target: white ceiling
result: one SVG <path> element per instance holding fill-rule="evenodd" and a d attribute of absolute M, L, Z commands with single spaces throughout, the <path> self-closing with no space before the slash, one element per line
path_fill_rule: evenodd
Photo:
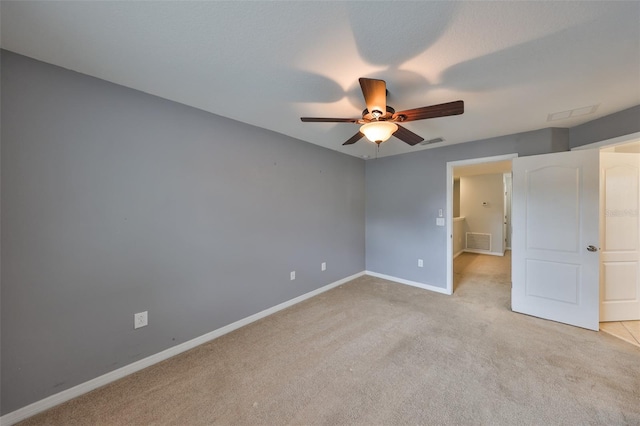
<path fill-rule="evenodd" d="M 299 116 L 359 117 L 365 105 L 357 82 L 360 76 L 387 80 L 388 104 L 399 110 L 463 99 L 466 105 L 464 115 L 406 123 L 406 127 L 427 139 L 442 137 L 449 145 L 547 127 L 570 127 L 640 104 L 640 2 L 554 2 L 241 2 L 154 2 L 63 2 L 1 1 L 1 47 L 37 59 L 356 156 L 375 155 L 375 145 L 364 140 L 345 148 L 341 144 L 359 130 L 355 124 L 301 123 Z M 411 147 L 394 138 L 380 146 L 378 157 L 426 149 L 423 145 Z M 550 114 L 596 105 L 593 113 L 548 122 Z"/>

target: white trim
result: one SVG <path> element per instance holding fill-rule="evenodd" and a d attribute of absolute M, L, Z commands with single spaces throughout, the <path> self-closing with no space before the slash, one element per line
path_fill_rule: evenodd
<path fill-rule="evenodd" d="M 203 335 L 172 347 L 140 360 L 60 392 L 4 415 L 0 419 L 0 425 L 9 426 L 65 402 L 155 364 L 210 341 L 230 332 L 289 307 L 364 275 L 365 271 L 362 271 L 277 305 Z"/>
<path fill-rule="evenodd" d="M 454 223 L 457 222 L 464 221 L 465 219 L 464 215 L 459 217 L 452 218 Z M 464 252 L 464 249 L 462 249 L 453 255 L 453 259 L 457 258 L 460 255 Z"/>
<path fill-rule="evenodd" d="M 387 280 L 396 282 L 402 284 L 420 288 L 423 289 L 439 293 L 450 295 L 452 293 L 448 293 L 446 288 L 438 287 L 432 285 L 420 283 L 391 276 L 370 271 L 365 271 L 365 274 L 371 276 Z"/>
<path fill-rule="evenodd" d="M 464 249 L 461 251 L 469 253 L 481 254 L 497 256 L 504 256 L 504 253 L 488 251 L 472 249 Z"/>
<path fill-rule="evenodd" d="M 447 162 L 446 171 L 446 216 L 449 220 L 446 220 L 446 233 L 447 237 L 446 252 L 446 294 L 453 294 L 453 243 L 452 239 L 453 235 L 453 176 L 454 167 L 466 165 L 501 161 L 512 160 L 518 157 L 518 153 L 512 153 L 503 155 Z"/>
<path fill-rule="evenodd" d="M 618 145 L 638 140 L 640 139 L 640 132 L 636 132 L 630 134 L 608 139 L 601 141 L 588 144 L 572 148 L 571 147 L 571 151 L 577 150 L 592 149 Z"/>

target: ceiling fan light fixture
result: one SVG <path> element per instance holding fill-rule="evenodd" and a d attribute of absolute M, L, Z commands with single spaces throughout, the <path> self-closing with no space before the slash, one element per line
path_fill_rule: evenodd
<path fill-rule="evenodd" d="M 372 142 L 379 144 L 386 141 L 391 137 L 394 132 L 398 130 L 398 127 L 395 123 L 387 121 L 373 121 L 375 122 L 366 123 L 360 127 L 360 132 L 365 135 L 366 138 Z"/>

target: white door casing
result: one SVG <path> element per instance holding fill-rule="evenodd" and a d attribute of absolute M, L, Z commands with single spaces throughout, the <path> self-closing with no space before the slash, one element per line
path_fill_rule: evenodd
<path fill-rule="evenodd" d="M 640 202 L 640 154 L 601 152 L 600 157 L 600 168 L 601 196 L 600 200 L 601 258 L 600 321 L 617 321 L 640 320 L 640 218 L 639 214 Z"/>
<path fill-rule="evenodd" d="M 599 152 L 595 150 L 584 150 L 515 158 L 513 162 L 512 231 L 512 309 L 517 312 L 598 331 L 599 313 Z"/>
<path fill-rule="evenodd" d="M 512 176 L 511 172 L 509 173 L 505 173 L 504 177 L 505 185 L 505 219 L 506 225 L 505 236 L 505 249 L 511 249 L 511 237 L 512 223 L 511 216 L 512 194 Z"/>

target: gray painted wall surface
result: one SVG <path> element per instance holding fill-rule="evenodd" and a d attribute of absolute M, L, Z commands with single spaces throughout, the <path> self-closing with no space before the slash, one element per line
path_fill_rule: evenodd
<path fill-rule="evenodd" d="M 431 149 L 402 155 L 370 160 L 366 162 L 366 266 L 367 270 L 446 289 L 446 227 L 435 226 L 438 209 L 446 210 L 446 162 L 514 153 L 524 156 L 568 150 L 568 138 L 562 139 L 563 133 L 550 128 L 541 130 Z M 417 268 L 417 258 L 424 258 L 424 268 Z"/>
<path fill-rule="evenodd" d="M 2 55 L 1 189 L 2 197 L 1 381 L 3 414 L 363 270 L 365 266 L 365 219 L 364 161 L 359 159 L 4 51 Z M 149 327 L 133 331 L 133 313 L 149 310 Z M 297 280 L 289 281 L 289 271 L 297 270 Z M 322 260 L 329 264 L 326 272 L 319 271 Z"/>
<path fill-rule="evenodd" d="M 570 150 L 570 130 L 567 128 L 551 128 L 551 146 L 552 152 L 559 152 L 566 151 Z"/>
<path fill-rule="evenodd" d="M 638 132 L 640 132 L 640 104 L 628 109 L 597 119 L 575 127 L 570 129 L 570 147 L 572 148 Z"/>

